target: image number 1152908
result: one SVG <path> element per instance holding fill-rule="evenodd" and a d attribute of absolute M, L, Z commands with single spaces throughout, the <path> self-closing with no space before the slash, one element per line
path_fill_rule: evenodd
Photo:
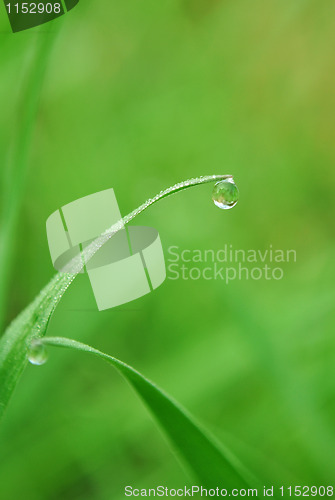
<path fill-rule="evenodd" d="M 14 33 L 32 28 L 44 24 L 61 16 L 75 7 L 79 2 L 79 0 L 40 0 L 36 2 L 32 1 L 28 2 L 15 0 L 4 0 L 6 10 L 12 30 Z"/>
<path fill-rule="evenodd" d="M 32 3 L 24 2 L 21 3 L 17 3 L 13 4 L 9 3 L 6 6 L 8 14 L 45 14 L 43 13 L 50 14 L 54 13 L 56 14 L 60 14 L 62 9 L 61 3 L 50 3 L 52 2 L 46 3 L 41 2 L 37 3 L 31 2 Z"/>

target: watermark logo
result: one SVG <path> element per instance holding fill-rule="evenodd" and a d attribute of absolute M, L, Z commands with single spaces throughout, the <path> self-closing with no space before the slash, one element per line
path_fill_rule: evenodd
<path fill-rule="evenodd" d="M 79 2 L 79 0 L 37 0 L 36 2 L 17 0 L 3 0 L 13 33 L 18 32 L 38 26 L 53 20 L 63 15 L 74 8 Z"/>
<path fill-rule="evenodd" d="M 123 226 L 119 231 L 115 233 L 83 267 L 82 272 L 87 272 L 99 310 L 105 310 L 131 301 L 146 295 L 163 283 L 166 277 L 166 270 L 161 242 L 158 232 L 153 227 L 131 226 L 127 228 Z M 81 255 L 92 241 L 107 229 L 121 220 L 121 215 L 113 189 L 108 189 L 77 200 L 64 206 L 49 217 L 46 224 L 49 248 L 53 265 L 60 272 L 71 272 L 68 266 L 71 259 Z"/>
<path fill-rule="evenodd" d="M 262 280 L 281 280 L 284 276 L 284 264 L 296 262 L 297 256 L 294 249 L 289 250 L 276 249 L 271 245 L 263 250 L 249 249 L 236 249 L 231 245 L 226 244 L 223 248 L 217 250 L 209 249 L 204 250 L 196 249 L 182 249 L 177 246 L 170 246 L 168 249 L 168 279 L 173 280 L 220 280 L 228 285 L 231 281 L 238 280 L 251 280 L 255 281 Z"/>

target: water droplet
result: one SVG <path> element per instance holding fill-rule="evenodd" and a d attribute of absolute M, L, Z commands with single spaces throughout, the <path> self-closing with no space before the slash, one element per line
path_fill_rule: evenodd
<path fill-rule="evenodd" d="M 37 341 L 33 341 L 31 345 L 28 354 L 28 359 L 31 364 L 38 365 L 42 365 L 46 362 L 48 358 L 48 354 L 46 349 L 44 345 Z"/>
<path fill-rule="evenodd" d="M 232 177 L 223 180 L 216 183 L 213 190 L 212 197 L 214 204 L 218 207 L 222 209 L 231 209 L 237 204 L 238 200 L 239 192 L 237 187 Z"/>

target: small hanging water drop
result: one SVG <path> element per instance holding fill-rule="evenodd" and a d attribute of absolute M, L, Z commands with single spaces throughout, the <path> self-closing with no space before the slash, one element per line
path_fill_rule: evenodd
<path fill-rule="evenodd" d="M 231 209 L 237 204 L 238 200 L 239 192 L 237 187 L 232 177 L 223 180 L 216 183 L 213 190 L 212 197 L 214 204 L 221 209 Z"/>
<path fill-rule="evenodd" d="M 42 365 L 46 362 L 48 358 L 48 354 L 46 349 L 44 345 L 37 341 L 31 343 L 31 345 L 28 354 L 28 359 L 31 364 L 36 365 Z"/>

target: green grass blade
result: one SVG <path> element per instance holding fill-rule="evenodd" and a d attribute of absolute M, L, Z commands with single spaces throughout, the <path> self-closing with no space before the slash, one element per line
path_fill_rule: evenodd
<path fill-rule="evenodd" d="M 212 175 L 186 180 L 158 193 L 155 197 L 151 198 L 111 227 L 89 245 L 82 254 L 74 258 L 70 265 L 71 273 L 57 273 L 31 304 L 17 317 L 7 329 L 0 341 L 0 420 L 3 415 L 20 376 L 27 364 L 27 351 L 32 340 L 45 336 L 48 323 L 55 309 L 66 291 L 83 267 L 92 257 L 108 240 L 128 223 L 150 206 L 162 199 L 175 193 L 194 186 L 210 182 L 215 182 L 231 176 L 225 175 Z"/>
<path fill-rule="evenodd" d="M 237 459 L 228 452 L 223 450 L 217 442 L 176 402 L 153 383 L 132 367 L 113 357 L 85 344 L 69 339 L 57 337 L 45 337 L 42 341 L 44 345 L 70 348 L 76 350 L 90 353 L 106 361 L 118 370 L 126 378 L 149 408 L 185 462 L 203 486 L 210 488 L 223 487 L 228 489 L 239 488 L 248 488 L 250 479 L 247 473 Z"/>

